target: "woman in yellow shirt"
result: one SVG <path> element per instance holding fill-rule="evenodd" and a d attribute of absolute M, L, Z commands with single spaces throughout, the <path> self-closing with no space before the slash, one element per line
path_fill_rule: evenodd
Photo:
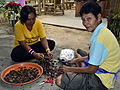
<path fill-rule="evenodd" d="M 17 62 L 29 60 L 34 58 L 37 59 L 42 59 L 43 57 L 43 53 L 47 53 L 48 56 L 50 58 L 48 59 L 52 59 L 53 53 L 52 55 L 51 50 L 53 50 L 55 46 L 55 42 L 52 40 L 47 40 L 46 37 L 45 31 L 41 22 L 41 21 L 36 18 L 36 12 L 34 8 L 30 6 L 24 6 L 21 10 L 20 16 L 20 20 L 15 24 L 15 41 L 12 52 L 11 51 L 11 56 L 12 60 Z"/>

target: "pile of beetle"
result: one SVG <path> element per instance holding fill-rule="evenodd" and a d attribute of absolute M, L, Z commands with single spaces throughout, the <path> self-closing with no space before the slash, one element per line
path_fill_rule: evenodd
<path fill-rule="evenodd" d="M 24 67 L 18 67 L 19 70 L 15 71 L 17 70 L 11 70 L 4 78 L 4 80 L 10 83 L 15 83 L 13 84 L 22 83 L 28 82 L 35 79 L 39 76 L 39 73 L 37 68 L 31 68 L 33 67 L 28 68 Z"/>
<path fill-rule="evenodd" d="M 47 76 L 51 76 L 51 77 L 55 78 L 61 74 L 62 74 L 62 72 L 58 70 L 59 66 L 60 62 L 61 63 L 59 59 L 58 60 L 56 59 L 49 60 L 47 55 L 46 57 L 45 55 L 44 59 L 38 61 L 40 62 L 38 64 L 43 67 L 43 74 Z"/>

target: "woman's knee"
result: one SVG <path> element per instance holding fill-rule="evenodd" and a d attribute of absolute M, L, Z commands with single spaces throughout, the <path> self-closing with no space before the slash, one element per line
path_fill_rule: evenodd
<path fill-rule="evenodd" d="M 24 49 L 20 47 L 17 47 L 13 49 L 11 53 L 11 59 L 16 62 L 21 62 L 29 60 L 34 58 L 34 57 L 28 54 Z"/>
<path fill-rule="evenodd" d="M 61 83 L 61 81 L 62 75 L 61 75 L 57 77 L 55 81 L 56 85 L 60 87 Z"/>
<path fill-rule="evenodd" d="M 16 62 L 16 53 L 14 51 L 14 49 L 13 49 L 10 55 L 12 60 Z"/>
<path fill-rule="evenodd" d="M 16 53 L 12 51 L 10 56 L 11 56 L 12 61 L 16 62 L 20 62 L 20 60 L 18 59 L 20 59 Z"/>
<path fill-rule="evenodd" d="M 55 45 L 55 41 L 53 40 L 48 40 L 48 44 L 51 51 L 54 49 Z"/>

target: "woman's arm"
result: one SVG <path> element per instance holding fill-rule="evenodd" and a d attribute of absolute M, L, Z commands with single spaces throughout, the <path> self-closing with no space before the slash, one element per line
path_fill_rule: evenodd
<path fill-rule="evenodd" d="M 42 46 L 46 49 L 49 48 L 48 43 L 46 37 L 45 37 L 41 39 Z"/>
<path fill-rule="evenodd" d="M 27 45 L 25 41 L 19 41 L 19 43 L 28 53 L 30 49 L 32 49 L 29 45 Z M 33 52 L 29 54 L 33 55 L 36 59 L 42 59 L 43 58 L 43 54 L 41 53 L 37 53 L 33 50 Z"/>
<path fill-rule="evenodd" d="M 25 41 L 19 41 L 19 44 L 27 51 L 30 49 L 32 48 L 28 45 L 27 45 Z"/>
<path fill-rule="evenodd" d="M 53 55 L 50 50 L 48 44 L 46 37 L 45 37 L 41 39 L 42 46 L 46 49 L 47 54 L 50 60 L 52 59 Z"/>

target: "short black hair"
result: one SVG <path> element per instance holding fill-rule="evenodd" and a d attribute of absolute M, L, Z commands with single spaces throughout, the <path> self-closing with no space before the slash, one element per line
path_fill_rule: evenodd
<path fill-rule="evenodd" d="M 31 6 L 25 5 L 27 6 L 25 6 L 21 9 L 20 16 L 20 20 L 23 25 L 27 20 L 28 18 L 28 16 L 30 13 L 34 13 L 35 17 L 38 16 L 36 14 L 36 10 Z"/>
<path fill-rule="evenodd" d="M 95 19 L 99 18 L 96 16 L 99 14 L 101 14 L 101 7 L 99 6 L 100 5 L 95 2 L 88 2 L 84 4 L 83 5 L 80 10 L 80 16 L 83 16 L 81 15 L 91 13 L 97 18 Z"/>

